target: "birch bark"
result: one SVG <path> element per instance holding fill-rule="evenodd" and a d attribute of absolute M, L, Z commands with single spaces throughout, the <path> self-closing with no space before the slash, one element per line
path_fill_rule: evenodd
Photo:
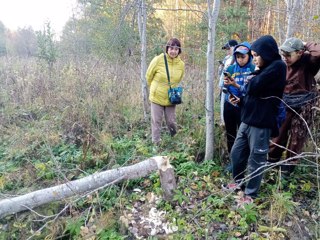
<path fill-rule="evenodd" d="M 80 179 L 52 187 L 36 191 L 20 196 L 12 198 L 4 199 L 0 201 L 0 219 L 8 215 L 17 213 L 21 211 L 33 209 L 34 208 L 47 203 L 64 199 L 78 195 L 84 195 L 89 192 L 102 188 L 111 183 L 115 183 L 124 180 L 132 179 L 147 176 L 153 171 L 158 170 L 161 172 L 165 172 L 169 169 L 172 173 L 172 168 L 167 157 L 157 156 L 158 157 L 153 157 L 139 163 L 130 166 L 109 170 L 91 175 Z M 170 190 L 162 189 L 167 193 L 173 192 L 175 185 L 174 187 L 170 186 Z"/>
<path fill-rule="evenodd" d="M 214 0 L 213 8 L 212 10 L 212 5 L 211 0 L 207 0 L 208 12 L 208 32 L 207 55 L 207 61 L 206 84 L 206 109 L 205 107 L 206 113 L 206 143 L 205 160 L 212 160 L 214 152 L 214 91 L 213 87 L 214 87 L 213 81 L 215 77 L 214 70 L 214 49 L 215 41 L 216 27 L 220 6 L 220 0 Z"/>

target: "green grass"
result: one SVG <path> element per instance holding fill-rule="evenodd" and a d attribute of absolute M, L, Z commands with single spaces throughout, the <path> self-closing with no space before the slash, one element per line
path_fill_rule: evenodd
<path fill-rule="evenodd" d="M 37 208 L 38 214 L 28 211 L 6 217 L 0 220 L 0 239 L 26 239 L 33 235 L 35 239 L 80 239 L 90 232 L 98 239 L 125 239 L 132 234 L 119 223 L 120 216 L 134 208 L 141 207 L 143 215 L 152 206 L 161 211 L 166 211 L 165 219 L 178 229 L 168 239 L 209 239 L 213 237 L 220 239 L 239 239 L 246 236 L 252 239 L 264 239 L 266 233 L 276 239 L 289 238 L 298 234 L 289 223 L 295 219 L 306 219 L 306 222 L 298 222 L 309 228 L 313 238 L 319 237 L 315 216 L 319 209 L 316 168 L 299 167 L 288 183 L 279 180 L 277 169 L 267 172 L 259 196 L 254 205 L 241 209 L 235 209 L 235 194 L 227 194 L 221 191 L 221 184 L 230 181 L 230 175 L 224 173 L 223 161 L 219 154 L 225 146 L 223 131 L 216 123 L 215 130 L 216 156 L 212 161 L 203 161 L 205 146 L 204 82 L 197 83 L 185 82 L 186 86 L 194 86 L 187 89 L 183 104 L 177 107 L 178 134 L 172 138 L 164 129 L 162 133 L 162 142 L 155 153 L 151 143 L 150 122 L 144 122 L 140 94 L 139 79 L 131 79 L 133 69 L 123 69 L 117 72 L 117 79 L 105 76 L 105 65 L 95 70 L 90 78 L 83 79 L 72 66 L 65 72 L 59 72 L 59 66 L 53 76 L 61 76 L 44 81 L 36 81 L 34 76 L 47 76 L 35 64 L 30 72 L 26 72 L 25 79 L 29 84 L 22 85 L 16 84 L 5 85 L 5 79 L 0 77 L 0 82 L 3 86 L 0 90 L 1 101 L 5 101 L 1 108 L 0 141 L 0 197 L 24 193 L 83 177 L 98 171 L 125 166 L 139 162 L 156 155 L 170 156 L 170 163 L 174 166 L 178 186 L 171 204 L 160 199 L 149 205 L 148 200 L 152 194 L 160 198 L 162 192 L 158 173 L 154 172 L 148 177 L 122 182 L 99 191 Z M 194 69 L 188 79 L 193 81 L 201 76 L 201 69 Z M 15 72 L 6 69 L 6 75 L 21 74 L 21 66 L 17 65 Z M 219 122 L 219 104 L 215 103 L 217 122 Z M 285 232 L 271 230 L 275 226 L 285 229 Z M 259 231 L 259 226 L 269 226 L 266 231 Z M 108 71 L 116 71 L 116 67 L 108 65 Z M 79 70 L 89 66 L 77 66 Z M 10 95 L 11 90 L 18 94 Z M 67 210 L 60 212 L 67 205 Z M 147 239 L 158 239 L 151 236 Z"/>

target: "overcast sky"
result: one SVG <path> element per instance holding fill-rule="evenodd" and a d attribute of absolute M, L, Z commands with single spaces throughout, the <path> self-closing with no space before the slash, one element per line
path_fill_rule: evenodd
<path fill-rule="evenodd" d="M 27 26 L 31 26 L 35 30 L 42 30 L 45 22 L 50 21 L 52 27 L 57 34 L 60 34 L 64 25 L 69 18 L 72 14 L 72 11 L 76 4 L 76 0 L 0 0 L 0 21 L 8 28 L 15 31 L 18 27 L 22 28 Z"/>

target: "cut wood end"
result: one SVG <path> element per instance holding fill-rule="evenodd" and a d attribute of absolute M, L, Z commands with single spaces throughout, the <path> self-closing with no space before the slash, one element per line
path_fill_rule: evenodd
<path fill-rule="evenodd" d="M 151 158 L 152 159 L 155 161 L 156 161 L 158 169 L 164 171 L 165 171 L 169 168 L 172 168 L 172 165 L 170 164 L 169 157 L 167 156 L 156 156 Z"/>

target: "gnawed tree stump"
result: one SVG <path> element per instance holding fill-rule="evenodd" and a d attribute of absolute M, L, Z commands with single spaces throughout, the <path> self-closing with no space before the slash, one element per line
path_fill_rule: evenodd
<path fill-rule="evenodd" d="M 159 170 L 160 174 L 160 180 L 161 186 L 163 190 L 163 196 L 164 200 L 169 201 L 170 201 L 173 199 L 174 191 L 175 190 L 177 186 L 173 168 L 172 165 L 171 166 L 168 160 L 167 162 L 166 160 Z"/>
<path fill-rule="evenodd" d="M 33 209 L 34 208 L 47 203 L 64 199 L 77 195 L 84 195 L 89 192 L 93 191 L 118 182 L 124 180 L 134 179 L 146 176 L 156 170 L 160 170 L 160 177 L 170 179 L 173 177 L 168 176 L 168 169 L 173 173 L 173 169 L 169 162 L 169 158 L 164 156 L 157 156 L 133 165 L 110 170 L 105 171 L 98 173 L 73 181 L 67 182 L 67 183 L 52 187 L 35 191 L 24 195 L 12 198 L 4 199 L 0 201 L 0 219 L 8 215 L 17 213 L 21 211 Z M 161 183 L 167 199 L 169 200 L 175 185 L 175 180 L 173 185 L 172 180 L 163 180 L 162 178 Z M 168 187 L 169 189 L 164 189 Z"/>

